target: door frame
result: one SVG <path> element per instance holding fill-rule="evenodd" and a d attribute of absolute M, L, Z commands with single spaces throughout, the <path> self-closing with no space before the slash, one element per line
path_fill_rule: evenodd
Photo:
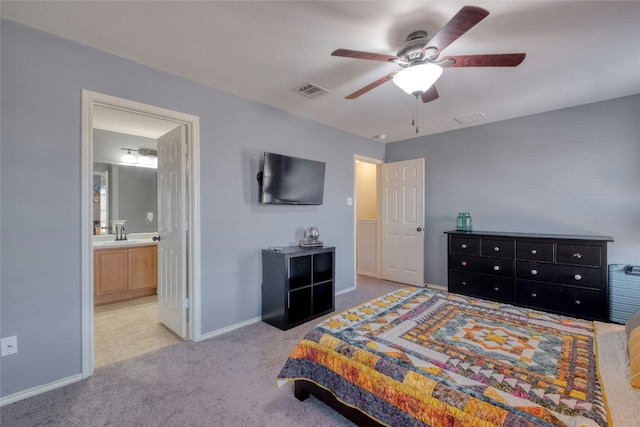
<path fill-rule="evenodd" d="M 356 161 L 360 161 L 368 163 L 375 164 L 377 169 L 376 178 L 376 216 L 377 214 L 376 223 L 376 278 L 380 278 L 380 257 L 381 253 L 380 238 L 380 218 L 381 212 L 380 191 L 380 175 L 381 165 L 385 162 L 382 160 L 357 154 L 354 154 L 353 167 L 353 210 L 353 228 L 354 232 L 353 236 L 354 252 L 354 263 L 353 267 L 354 281 L 354 288 L 357 288 L 357 184 Z"/>
<path fill-rule="evenodd" d="M 187 268 L 188 318 L 188 338 L 192 341 L 202 340 L 200 302 L 201 298 L 200 241 L 201 234 L 200 229 L 200 132 L 199 117 L 186 114 L 138 102 L 83 89 L 82 94 L 81 139 L 81 249 L 82 257 L 81 280 L 81 305 L 82 323 L 81 327 L 82 351 L 82 377 L 86 378 L 92 375 L 94 370 L 94 298 L 93 277 L 94 273 L 92 236 L 89 232 L 92 226 L 91 196 L 93 165 L 93 107 L 98 105 L 132 112 L 174 122 L 185 125 L 187 150 L 188 155 L 186 177 L 188 181 L 187 224 L 188 236 L 186 249 L 188 254 Z"/>

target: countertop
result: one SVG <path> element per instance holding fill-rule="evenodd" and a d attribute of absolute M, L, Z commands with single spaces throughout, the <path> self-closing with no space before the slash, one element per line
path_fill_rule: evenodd
<path fill-rule="evenodd" d="M 94 249 L 105 249 L 123 247 L 128 247 L 152 245 L 157 245 L 157 242 L 152 239 L 157 236 L 157 233 L 132 233 L 127 235 L 127 240 L 115 240 L 115 235 L 99 235 L 93 236 L 93 245 Z"/>

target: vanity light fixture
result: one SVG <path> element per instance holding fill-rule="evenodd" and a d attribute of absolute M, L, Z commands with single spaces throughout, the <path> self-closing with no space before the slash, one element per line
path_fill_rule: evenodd
<path fill-rule="evenodd" d="M 131 149 L 127 149 L 126 148 L 127 152 L 122 158 L 122 161 L 126 163 L 136 163 L 137 161 L 136 157 L 131 153 Z"/>
<path fill-rule="evenodd" d="M 122 157 L 122 162 L 134 165 L 147 166 L 157 167 L 157 151 L 149 149 L 142 148 L 138 149 L 130 148 L 120 148 L 128 152 Z M 133 151 L 138 152 L 139 156 L 137 157 L 131 153 Z"/>
<path fill-rule="evenodd" d="M 137 162 L 142 165 L 150 165 L 151 163 L 151 158 L 146 155 L 140 155 L 142 156 L 138 157 Z"/>

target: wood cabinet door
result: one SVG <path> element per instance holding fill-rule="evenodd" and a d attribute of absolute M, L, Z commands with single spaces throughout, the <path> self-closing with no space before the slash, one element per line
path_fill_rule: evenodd
<path fill-rule="evenodd" d="M 141 247 L 132 247 L 128 249 L 129 281 L 129 290 L 157 288 L 157 246 L 143 246 Z"/>
<path fill-rule="evenodd" d="M 96 296 L 125 291 L 128 289 L 128 268 L 127 249 L 119 248 L 112 249 L 96 250 L 94 257 L 94 288 Z"/>

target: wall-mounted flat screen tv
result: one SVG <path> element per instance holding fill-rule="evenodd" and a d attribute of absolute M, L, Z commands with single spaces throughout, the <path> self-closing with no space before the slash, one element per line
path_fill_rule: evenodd
<path fill-rule="evenodd" d="M 265 152 L 264 157 L 263 171 L 258 174 L 258 179 L 260 183 L 260 204 L 307 205 L 322 205 L 323 197 L 325 170 L 325 163 L 318 161 Z"/>

